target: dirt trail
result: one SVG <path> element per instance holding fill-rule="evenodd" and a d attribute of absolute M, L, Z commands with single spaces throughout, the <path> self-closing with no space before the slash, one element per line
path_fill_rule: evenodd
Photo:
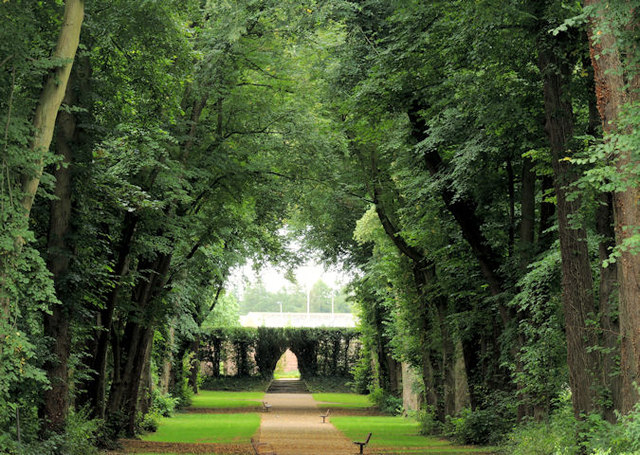
<path fill-rule="evenodd" d="M 272 405 L 271 411 L 263 414 L 259 434 L 259 441 L 269 443 L 262 449 L 265 453 L 271 448 L 279 455 L 350 455 L 358 453 L 358 448 L 351 441 L 346 438 L 329 422 L 322 424 L 321 412 L 310 394 L 266 393 L 264 400 Z"/>

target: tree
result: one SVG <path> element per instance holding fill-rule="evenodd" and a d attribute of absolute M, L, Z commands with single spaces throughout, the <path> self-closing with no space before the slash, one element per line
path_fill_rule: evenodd
<path fill-rule="evenodd" d="M 636 24 L 625 15 L 630 11 L 634 14 L 634 6 L 626 2 L 613 2 L 612 8 L 600 1 L 586 0 L 585 4 L 590 12 L 589 36 L 591 61 L 593 66 L 598 107 L 607 145 L 606 158 L 618 176 L 613 179 L 616 183 L 613 195 L 618 271 L 621 351 L 620 365 L 622 388 L 620 408 L 623 413 L 629 412 L 638 401 L 638 393 L 635 385 L 640 379 L 640 354 L 637 341 L 640 330 L 640 318 L 636 304 L 640 299 L 640 286 L 638 282 L 640 271 L 640 256 L 637 250 L 637 227 L 640 223 L 638 177 L 636 168 L 638 161 L 631 148 L 634 141 L 633 125 L 637 120 L 636 106 L 640 87 L 638 69 L 634 59 L 637 53 L 636 45 L 626 40 L 637 30 Z M 615 19 L 615 13 L 621 13 L 620 18 Z"/>

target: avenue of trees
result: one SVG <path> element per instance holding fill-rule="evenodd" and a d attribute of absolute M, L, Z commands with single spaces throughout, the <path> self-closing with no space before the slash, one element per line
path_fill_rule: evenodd
<path fill-rule="evenodd" d="M 339 0 L 299 2 L 292 0 L 103 0 L 4 0 L 0 8 L 0 453 L 89 453 L 90 446 L 135 434 L 161 391 L 183 398 L 188 388 L 205 323 L 221 298 L 231 269 L 248 261 L 294 266 L 314 251 L 325 261 L 355 270 L 351 291 L 361 322 L 362 357 L 354 371 L 356 384 L 371 391 L 381 404 L 397 395 L 398 364 L 410 365 L 422 385 L 425 428 L 462 436 L 454 430 L 492 421 L 479 432 L 500 436 L 532 424 L 548 435 L 560 414 L 570 442 L 547 453 L 591 453 L 597 439 L 611 453 L 638 450 L 638 411 L 640 373 L 640 145 L 638 1 L 632 0 L 446 0 Z M 305 251 L 291 251 L 288 237 L 303 238 Z"/>

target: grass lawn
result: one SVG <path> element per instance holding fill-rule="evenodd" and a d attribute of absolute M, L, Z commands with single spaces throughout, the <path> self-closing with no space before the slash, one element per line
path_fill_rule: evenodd
<path fill-rule="evenodd" d="M 220 391 L 202 391 L 193 397 L 191 407 L 198 408 L 233 408 L 244 407 L 261 406 L 260 402 L 264 396 L 264 392 L 242 392 Z"/>
<path fill-rule="evenodd" d="M 491 453 L 489 448 L 461 447 L 452 445 L 450 442 L 431 437 L 419 435 L 419 424 L 414 420 L 402 417 L 377 416 L 373 417 L 351 417 L 335 416 L 331 418 L 331 423 L 353 441 L 364 441 L 368 433 L 372 431 L 372 435 L 369 446 L 373 448 L 379 447 L 396 448 L 398 453 L 442 454 Z"/>
<path fill-rule="evenodd" d="M 312 395 L 314 399 L 318 404 L 320 408 L 368 408 L 372 406 L 372 404 L 368 397 L 369 396 L 350 393 L 313 393 Z"/>
<path fill-rule="evenodd" d="M 258 413 L 245 413 L 241 414 L 177 414 L 173 417 L 162 419 L 157 432 L 148 434 L 141 438 L 146 441 L 198 443 L 247 443 L 257 430 L 260 424 L 260 417 Z"/>

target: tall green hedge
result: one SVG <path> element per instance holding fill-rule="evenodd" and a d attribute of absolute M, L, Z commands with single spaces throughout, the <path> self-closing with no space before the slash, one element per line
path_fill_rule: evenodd
<path fill-rule="evenodd" d="M 219 374 L 218 364 L 222 361 L 233 360 L 237 368 L 237 376 L 247 376 L 256 373 L 266 378 L 272 377 L 278 360 L 288 347 L 298 358 L 298 367 L 302 377 L 325 376 L 350 376 L 357 359 L 358 330 L 349 328 L 234 328 L 215 328 L 204 335 L 200 355 L 200 359 L 212 362 L 214 376 Z"/>

